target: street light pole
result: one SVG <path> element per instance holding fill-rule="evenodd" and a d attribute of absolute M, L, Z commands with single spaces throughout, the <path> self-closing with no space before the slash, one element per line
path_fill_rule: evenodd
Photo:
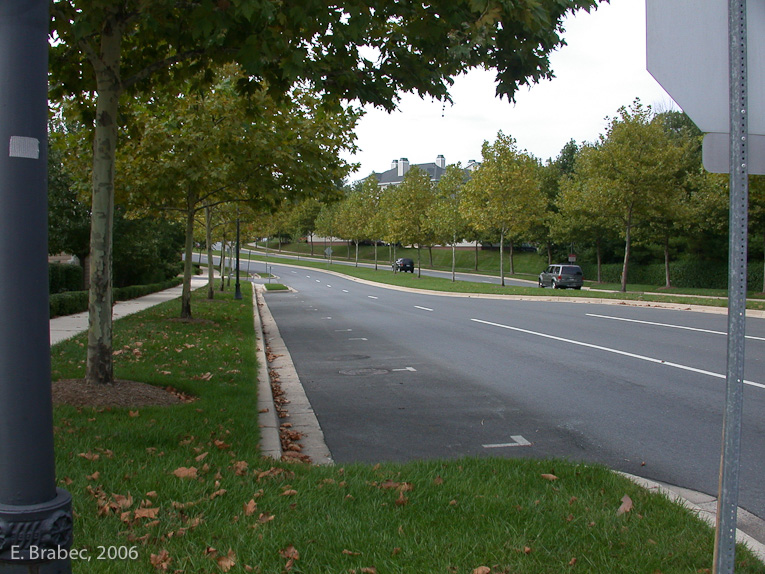
<path fill-rule="evenodd" d="M 236 274 L 235 291 L 234 300 L 242 300 L 242 295 L 240 287 L 240 220 L 237 216 L 236 225 Z"/>
<path fill-rule="evenodd" d="M 48 29 L 49 25 L 48 0 L 3 0 L 0 5 L 0 170 L 0 265 L 6 278 L 0 285 L 0 573 L 66 574 L 72 571 L 67 549 L 72 545 L 72 521 L 71 498 L 68 492 L 56 488 L 51 389 L 47 244 L 47 117 Z M 54 559 L 40 557 L 49 551 L 56 552 Z"/>

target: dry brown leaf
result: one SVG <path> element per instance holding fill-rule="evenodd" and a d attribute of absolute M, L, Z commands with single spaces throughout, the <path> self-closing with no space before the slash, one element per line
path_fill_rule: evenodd
<path fill-rule="evenodd" d="M 633 508 L 633 501 L 629 496 L 625 494 L 621 500 L 622 503 L 617 511 L 617 516 L 630 512 Z"/>
<path fill-rule="evenodd" d="M 86 476 L 87 480 L 97 481 L 100 477 L 100 473 L 98 470 L 91 475 Z"/>
<path fill-rule="evenodd" d="M 274 520 L 275 516 L 271 514 L 263 513 L 262 512 L 259 516 L 258 521 L 259 523 L 264 524 L 273 520 Z"/>
<path fill-rule="evenodd" d="M 356 552 L 345 549 L 342 552 L 342 554 L 352 556 L 358 556 L 362 554 L 360 552 Z"/>
<path fill-rule="evenodd" d="M 375 567 L 365 567 L 360 569 L 361 574 L 377 574 L 377 571 Z"/>
<path fill-rule="evenodd" d="M 157 554 L 150 554 L 150 560 L 151 564 L 158 570 L 167 571 L 169 565 L 172 560 L 167 550 L 163 549 Z"/>
<path fill-rule="evenodd" d="M 209 454 L 209 452 L 205 452 L 195 457 L 195 461 L 198 462 L 202 462 Z"/>
<path fill-rule="evenodd" d="M 546 474 L 541 474 L 541 477 L 547 480 L 552 481 L 558 480 L 558 478 L 557 476 L 553 474 L 549 474 L 545 473 Z"/>
<path fill-rule="evenodd" d="M 237 461 L 233 463 L 233 468 L 237 476 L 246 476 L 248 469 L 249 464 L 245 461 Z"/>
<path fill-rule="evenodd" d="M 116 494 L 112 494 L 112 496 L 119 508 L 127 509 L 133 504 L 133 500 L 132 495 L 128 494 L 127 496 Z"/>
<path fill-rule="evenodd" d="M 570 566 L 574 566 L 576 564 L 577 560 L 577 558 L 575 557 L 571 559 L 568 564 Z"/>
<path fill-rule="evenodd" d="M 290 571 L 294 565 L 295 561 L 299 560 L 299 552 L 294 548 L 295 547 L 291 545 L 286 548 L 279 551 L 280 556 L 288 560 L 284 567 L 286 571 Z"/>
<path fill-rule="evenodd" d="M 159 511 L 159 507 L 155 507 L 153 508 L 145 508 L 135 509 L 134 516 L 136 519 L 145 518 L 155 519 Z"/>
<path fill-rule="evenodd" d="M 78 456 L 87 459 L 85 460 L 95 461 L 99 459 L 100 455 L 89 452 L 85 453 L 79 453 Z"/>
<path fill-rule="evenodd" d="M 209 498 L 211 500 L 224 495 L 227 493 L 227 489 L 220 489 L 210 495 Z"/>
<path fill-rule="evenodd" d="M 224 556 L 220 556 L 215 559 L 218 565 L 223 572 L 228 572 L 236 563 L 236 556 L 232 549 L 229 549 L 228 553 Z"/>
<path fill-rule="evenodd" d="M 490 574 L 492 570 L 488 567 L 484 566 L 479 566 L 481 567 L 475 568 L 472 572 L 472 574 Z"/>
<path fill-rule="evenodd" d="M 198 478 L 198 469 L 195 467 L 178 467 L 173 473 L 176 477 L 181 478 Z"/>
<path fill-rule="evenodd" d="M 395 502 L 396 506 L 403 506 L 408 504 L 409 500 L 404 494 L 403 490 L 399 492 L 399 496 Z"/>
<path fill-rule="evenodd" d="M 254 514 L 257 509 L 257 503 L 253 500 L 255 499 L 251 499 L 250 501 L 243 506 L 245 516 L 250 516 Z"/>
<path fill-rule="evenodd" d="M 296 490 L 292 489 L 287 489 L 282 492 L 281 496 L 293 496 L 298 494 L 298 492 Z"/>

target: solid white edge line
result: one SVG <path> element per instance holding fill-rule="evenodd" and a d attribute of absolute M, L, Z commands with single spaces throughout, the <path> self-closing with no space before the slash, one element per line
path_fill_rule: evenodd
<path fill-rule="evenodd" d="M 726 380 L 726 375 L 662 360 L 602 346 L 564 338 L 520 328 L 472 318 L 471 321 L 497 327 L 567 343 L 612 353 L 675 368 Z M 765 389 L 765 384 L 744 380 L 744 384 Z"/>

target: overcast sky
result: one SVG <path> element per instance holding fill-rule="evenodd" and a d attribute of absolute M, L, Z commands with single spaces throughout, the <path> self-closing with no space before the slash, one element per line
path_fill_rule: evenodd
<path fill-rule="evenodd" d="M 444 154 L 447 164 L 481 159 L 481 145 L 486 140 L 493 142 L 499 130 L 516 139 L 518 146 L 543 160 L 556 157 L 564 145 L 572 138 L 578 143 L 595 140 L 606 130 L 607 118 L 616 116 L 621 106 L 629 106 L 637 96 L 643 103 L 668 109 L 674 105 L 671 98 L 645 69 L 645 0 L 612 0 L 589 14 L 581 11 L 566 20 L 564 38 L 568 44 L 551 55 L 551 63 L 555 78 L 529 88 L 521 88 L 514 105 L 495 97 L 494 73 L 478 69 L 458 78 L 451 90 L 453 105 L 409 95 L 403 97 L 398 111 L 391 113 L 370 109 L 360 121 L 357 130 L 359 153 L 345 158 L 362 166 L 350 179 L 360 179 L 375 171 L 379 173 L 390 168 L 392 159 L 407 157 L 412 164 L 434 162 L 437 155 Z"/>

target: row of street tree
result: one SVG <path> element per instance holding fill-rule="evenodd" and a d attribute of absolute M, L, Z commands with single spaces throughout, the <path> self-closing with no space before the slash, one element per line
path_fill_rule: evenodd
<path fill-rule="evenodd" d="M 493 143 L 484 142 L 481 167 L 467 174 L 459 164 L 449 166 L 437 185 L 423 171 L 412 167 L 400 185 L 380 189 L 375 174 L 345 190 L 345 194 L 338 202 L 308 202 L 288 205 L 272 219 L 268 234 L 290 233 L 297 236 L 323 235 L 350 240 L 357 245 L 362 241 L 381 241 L 420 247 L 455 244 L 464 240 L 500 244 L 500 273 L 504 284 L 504 245 L 510 248 L 510 273 L 514 273 L 513 247 L 521 242 L 534 244 L 547 251 L 549 261 L 575 244 L 578 250 L 590 250 L 597 262 L 599 282 L 604 249 L 622 256 L 621 288 L 626 291 L 630 261 L 635 245 L 663 256 L 666 287 L 671 285 L 670 262 L 673 254 L 710 260 L 726 258 L 728 177 L 707 173 L 701 165 L 701 133 L 681 111 L 656 113 L 636 100 L 630 107 L 621 108 L 597 141 L 580 145 L 570 141 L 555 160 L 541 161 L 519 148 L 513 138 L 500 132 Z M 750 218 L 753 237 L 761 239 L 765 251 L 765 177 L 751 177 Z"/>
<path fill-rule="evenodd" d="M 552 77 L 548 54 L 562 44 L 562 21 L 569 12 L 594 8 L 599 0 L 431 0 L 425 3 L 364 0 L 277 2 L 270 0 L 168 0 L 107 2 L 90 0 L 51 0 L 50 98 L 63 107 L 60 122 L 69 174 L 75 181 L 89 180 L 90 250 L 90 304 L 86 380 L 95 383 L 112 383 L 112 269 L 115 201 L 126 201 L 126 213 L 178 209 L 186 214 L 186 246 L 190 251 L 194 213 L 237 203 L 265 209 L 310 195 L 323 199 L 324 183 L 344 174 L 342 165 L 328 154 L 350 146 L 352 115 L 344 103 L 372 104 L 392 111 L 401 92 L 415 92 L 448 101 L 451 78 L 478 65 L 496 70 L 498 95 L 511 98 L 519 86 Z M 191 316 L 187 274 L 182 309 L 184 317 Z"/>

